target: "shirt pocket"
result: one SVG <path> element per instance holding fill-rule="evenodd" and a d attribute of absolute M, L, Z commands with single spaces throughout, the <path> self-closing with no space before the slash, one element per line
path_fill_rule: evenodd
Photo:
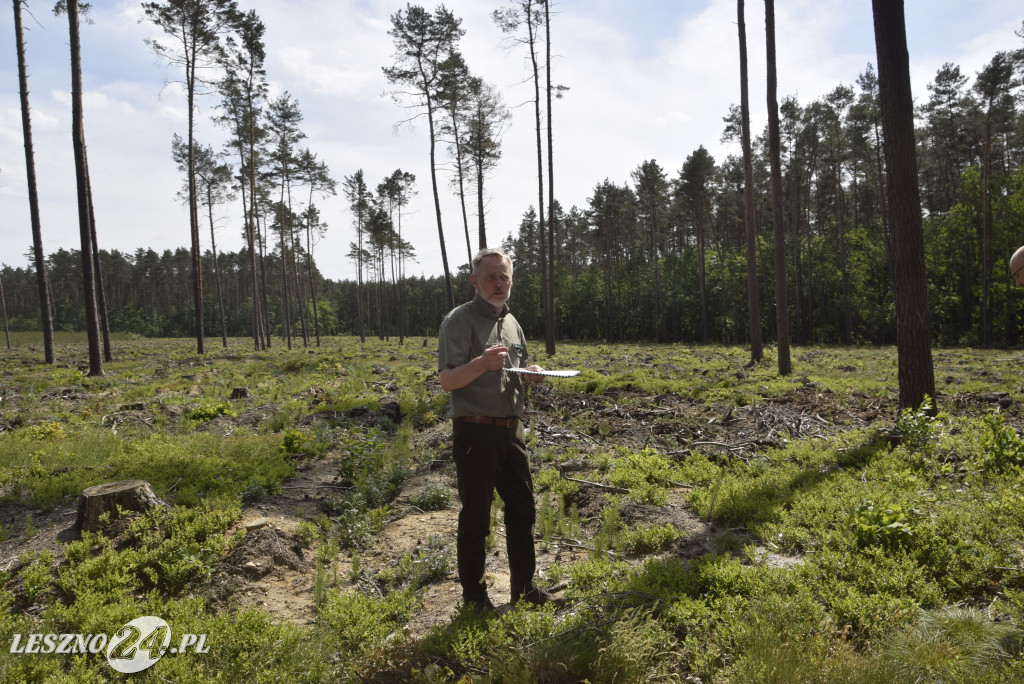
<path fill-rule="evenodd" d="M 518 342 L 506 341 L 503 343 L 509 350 L 509 361 L 508 366 L 517 368 L 522 367 L 526 357 L 526 347 Z"/>

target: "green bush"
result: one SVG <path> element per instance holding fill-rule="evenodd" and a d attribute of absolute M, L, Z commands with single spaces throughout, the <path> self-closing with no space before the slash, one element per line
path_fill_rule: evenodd
<path fill-rule="evenodd" d="M 938 420 L 931 414 L 934 405 L 930 397 L 925 397 L 920 406 L 915 409 L 905 409 L 900 412 L 896 422 L 896 431 L 899 437 L 899 444 L 911 452 L 928 450 L 932 447 Z"/>
<path fill-rule="evenodd" d="M 666 548 L 683 535 L 671 522 L 660 525 L 645 526 L 630 530 L 625 533 L 624 546 L 626 553 L 633 555 L 643 555 L 656 553 Z"/>
<path fill-rule="evenodd" d="M 913 508 L 905 508 L 899 505 L 885 506 L 877 505 L 870 500 L 857 505 L 854 511 L 854 529 L 857 539 L 861 546 L 880 545 L 889 548 L 900 546 L 909 547 L 914 539 L 916 533 L 911 525 L 925 515 Z"/>
<path fill-rule="evenodd" d="M 618 460 L 608 476 L 609 483 L 615 486 L 629 489 L 631 497 L 641 502 L 657 505 L 664 505 L 667 501 L 666 487 L 679 482 L 683 479 L 678 468 L 662 455 L 651 449 L 646 448 L 636 453 L 629 453 L 623 458 Z"/>
<path fill-rule="evenodd" d="M 216 401 L 212 402 L 205 402 L 189 410 L 187 414 L 188 418 L 197 422 L 205 422 L 220 416 L 237 416 L 237 413 L 229 402 L 223 401 Z"/>
<path fill-rule="evenodd" d="M 447 509 L 451 506 L 455 496 L 455 492 L 448 486 L 439 482 L 431 481 L 410 497 L 410 503 L 423 511 L 435 511 Z"/>
<path fill-rule="evenodd" d="M 412 582 L 413 588 L 419 588 L 431 583 L 446 579 L 454 568 L 455 553 L 443 535 L 431 534 L 427 539 L 425 545 L 417 551 L 417 558 L 413 561 L 414 569 Z"/>
<path fill-rule="evenodd" d="M 982 455 L 982 465 L 985 470 L 1001 473 L 1012 467 L 1024 467 L 1024 443 L 1016 432 L 1011 426 L 1007 425 L 1003 416 L 998 414 L 988 414 L 983 420 L 986 430 L 981 437 Z"/>

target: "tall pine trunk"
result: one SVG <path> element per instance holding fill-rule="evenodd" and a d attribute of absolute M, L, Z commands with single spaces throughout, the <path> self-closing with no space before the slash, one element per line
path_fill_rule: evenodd
<path fill-rule="evenodd" d="M 55 348 L 51 302 L 45 262 L 45 256 L 42 244 L 41 226 L 35 168 L 27 80 L 27 71 L 23 35 L 21 8 L 22 0 L 13 0 L 19 76 L 19 83 L 30 213 L 30 218 L 33 240 L 33 254 L 40 305 L 41 322 L 43 330 L 44 352 L 45 363 L 55 364 Z"/>
<path fill-rule="evenodd" d="M 767 95 L 770 167 L 771 181 L 776 313 L 778 371 L 781 376 L 791 374 L 788 304 L 786 274 L 784 208 L 782 187 L 779 110 L 777 96 L 777 83 L 775 29 L 774 0 L 765 0 L 767 71 Z"/>
<path fill-rule="evenodd" d="M 93 261 L 92 232 L 89 197 L 87 165 L 82 97 L 81 56 L 79 25 L 79 8 L 77 0 L 69 0 L 68 4 L 72 81 L 72 138 L 76 171 L 83 280 L 83 290 L 89 353 L 89 376 L 104 375 L 103 360 L 97 306 L 95 273 Z"/>
<path fill-rule="evenodd" d="M 879 74 L 879 87 L 885 157 L 887 165 L 887 192 L 894 234 L 895 288 L 898 364 L 899 406 L 900 410 L 917 408 L 929 397 L 936 397 L 931 345 L 925 262 L 914 131 L 914 105 L 912 97 L 903 0 L 872 0 L 874 28 Z M 934 402 L 930 412 L 935 415 Z"/>
<path fill-rule="evenodd" d="M 284 210 L 285 206 L 283 184 L 279 209 L 279 234 L 281 258 L 281 280 L 280 284 L 282 331 L 282 335 L 285 340 L 287 349 L 292 348 L 290 317 L 288 271 L 288 251 L 285 230 L 285 223 Z"/>
<path fill-rule="evenodd" d="M 189 212 L 191 247 L 191 262 L 197 348 L 197 353 L 205 354 L 204 312 L 201 253 L 198 212 L 198 201 L 195 174 L 195 141 L 194 137 L 195 121 L 195 109 L 196 55 L 193 41 L 193 49 L 189 51 L 186 66 L 186 80 L 188 115 L 188 166 Z"/>
<path fill-rule="evenodd" d="M 551 354 L 555 352 L 554 329 L 554 319 L 549 297 L 548 264 L 547 228 L 545 218 L 544 178 L 540 88 L 540 77 L 537 59 L 535 24 L 533 17 L 532 1 L 528 0 L 525 6 L 525 13 L 534 90 L 536 143 L 538 176 L 538 214 L 541 296 L 544 319 L 546 353 Z"/>
<path fill-rule="evenodd" d="M 746 39 L 744 13 L 744 0 L 737 0 L 737 8 L 740 54 L 741 108 L 744 185 L 744 196 L 746 239 L 747 285 L 749 331 L 751 347 L 751 362 L 761 361 L 763 354 L 756 267 L 756 218 L 754 212 L 752 157 L 750 137 Z"/>
<path fill-rule="evenodd" d="M 553 147 L 552 98 L 551 67 L 551 58 L 550 2 L 544 1 L 546 56 L 547 133 L 548 167 L 548 280 L 549 286 L 546 305 L 546 325 L 550 324 L 551 334 L 546 339 L 546 354 L 551 355 L 555 354 L 555 341 L 557 334 L 556 326 L 557 322 L 555 307 L 555 264 L 556 260 L 555 241 L 556 220 L 555 214 Z"/>
<path fill-rule="evenodd" d="M 227 338 L 227 331 L 223 293 L 218 257 L 216 249 L 214 220 L 212 206 L 213 208 L 213 202 L 207 202 L 208 214 L 208 219 L 210 228 L 211 242 L 211 251 L 213 262 L 219 314 L 222 337 L 222 346 L 226 349 L 228 345 Z"/>
<path fill-rule="evenodd" d="M 313 311 L 313 328 L 317 347 L 321 347 L 320 324 L 318 309 L 318 301 L 317 292 L 314 275 L 312 232 L 311 222 L 307 222 L 306 247 L 306 258 L 307 274 L 310 286 L 310 292 Z M 309 210 L 311 214 L 313 209 L 312 198 L 312 188 L 310 194 Z"/>
<path fill-rule="evenodd" d="M 427 101 L 428 124 L 430 140 L 430 148 L 429 152 L 431 179 L 436 221 L 438 231 L 441 256 L 449 308 L 455 308 L 455 303 L 444 235 L 439 193 L 437 182 L 436 161 L 436 135 L 432 100 L 428 96 Z"/>
<path fill-rule="evenodd" d="M 97 301 L 101 334 L 102 338 L 104 360 L 108 362 L 113 360 L 108 312 L 97 237 L 95 212 L 92 194 L 91 180 L 86 163 L 86 186 L 88 198 L 91 240 L 93 252 L 94 272 L 97 291 Z"/>
<path fill-rule="evenodd" d="M 2 313 L 4 324 L 4 329 L 7 349 L 11 349 L 12 345 L 11 346 L 9 325 L 2 283 L 2 279 L 0 279 L 0 311 Z"/>
<path fill-rule="evenodd" d="M 990 294 L 991 288 L 991 236 L 992 232 L 990 191 L 992 135 L 991 128 L 991 112 L 992 106 L 990 102 L 985 118 L 982 169 L 982 233 L 981 254 L 982 276 L 982 313 L 982 343 L 984 347 L 991 347 L 991 311 L 992 307 Z"/>

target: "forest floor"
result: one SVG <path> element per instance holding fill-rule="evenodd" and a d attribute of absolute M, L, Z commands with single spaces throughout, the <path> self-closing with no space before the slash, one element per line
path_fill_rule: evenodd
<path fill-rule="evenodd" d="M 803 376 L 788 391 L 744 405 L 656 392 L 626 383 L 598 394 L 563 390 L 556 379 L 534 392 L 524 418 L 533 451 L 553 461 L 534 460 L 534 473 L 551 466 L 579 484 L 571 502 L 580 513 L 580 538 L 538 540 L 538 575 L 542 584 L 559 586 L 549 579 L 553 566 L 569 564 L 588 557 L 600 528 L 600 513 L 616 489 L 600 482 L 595 456 L 620 449 L 631 453 L 650 448 L 672 459 L 685 459 L 690 453 L 702 453 L 713 461 L 748 460 L 759 451 L 779 447 L 789 439 L 828 438 L 848 430 L 872 428 L 884 434 L 893 426 L 893 396 L 857 391 L 835 391 Z M 277 620 L 298 625 L 314 624 L 318 615 L 314 599 L 315 567 L 311 550 L 299 532 L 303 523 L 316 524 L 330 509 L 330 503 L 345 487 L 339 483 L 339 463 L 347 456 L 334 446 L 319 456 L 301 458 L 294 476 L 284 481 L 279 492 L 243 506 L 236 528 L 247 528 L 245 538 L 214 566 L 204 581 L 193 589 L 219 610 L 256 609 L 272 614 Z M 430 482 L 454 487 L 454 469 L 450 461 L 450 422 L 441 420 L 417 430 L 412 443 L 413 453 L 431 455 L 399 488 L 382 531 L 358 555 L 359 569 L 353 569 L 354 553 L 340 551 L 333 568 L 335 586 L 383 594 L 387 590 L 376 578 L 422 548 L 432 535 L 442 535 L 453 550 L 459 504 L 427 512 L 416 507 L 410 499 Z M 65 544 L 76 538 L 74 501 L 43 509 L 7 499 L 0 503 L 0 521 L 10 532 L 0 546 L 0 571 L 9 571 L 26 554 L 50 551 L 59 561 Z M 717 550 L 723 532 L 744 535 L 744 529 L 723 529 L 700 518 L 687 504 L 691 485 L 673 482 L 664 507 L 624 500 L 620 512 L 625 527 L 670 524 L 683 533 L 662 554 L 691 559 Z M 957 373 L 939 379 L 945 390 L 937 398 L 945 411 L 974 414 L 1013 406 L 1009 392 L 983 389 L 989 370 L 978 368 L 981 391 L 960 391 L 964 374 L 975 375 L 956 361 Z M 430 583 L 422 593 L 422 605 L 406 626 L 410 635 L 422 635 L 452 619 L 462 602 L 454 568 L 444 579 Z M 251 408 L 236 416 L 221 416 L 198 428 L 227 435 L 241 427 L 254 428 L 279 410 L 277 403 Z M 489 553 L 486 567 L 492 600 L 507 611 L 509 598 L 507 558 L 499 542 Z M 43 391 L 39 401 L 60 403 L 62 411 L 79 412 L 86 395 L 72 386 Z M 152 424 L 152 411 L 140 404 L 123 407 L 118 419 L 127 423 Z M 801 560 L 762 545 L 757 548 L 763 563 L 786 567 Z M 355 411 L 352 415 L 368 424 L 381 420 L 380 413 Z M 428 394 L 441 393 L 435 374 L 425 381 Z M 1015 406 L 1005 413 L 1019 431 L 1023 426 Z M 396 393 L 379 396 L 379 406 L 395 405 Z M 652 371 L 657 362 L 638 360 L 638 366 Z M 856 373 L 857 367 L 839 365 L 839 372 Z M 638 565 L 646 560 L 641 556 L 628 559 Z M 5 429 L 14 429 L 9 412 Z M 735 368 L 729 372 L 741 376 L 747 371 Z"/>

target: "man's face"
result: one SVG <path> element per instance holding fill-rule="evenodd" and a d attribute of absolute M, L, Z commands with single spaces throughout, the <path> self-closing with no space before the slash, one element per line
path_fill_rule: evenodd
<path fill-rule="evenodd" d="M 499 311 L 508 299 L 510 295 L 513 282 L 511 266 L 509 262 L 497 255 L 487 255 L 479 262 L 478 273 L 471 275 L 471 283 L 482 299 Z"/>
<path fill-rule="evenodd" d="M 1018 286 L 1024 286 L 1024 264 L 1020 265 L 1022 266 L 1018 266 L 1016 271 L 1014 271 L 1012 275 L 1015 283 Z"/>

